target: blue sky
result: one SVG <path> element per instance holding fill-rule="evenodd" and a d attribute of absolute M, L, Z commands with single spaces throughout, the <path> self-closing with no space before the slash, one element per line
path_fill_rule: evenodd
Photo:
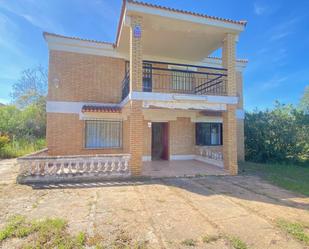
<path fill-rule="evenodd" d="M 146 0 L 152 3 L 233 19 L 244 19 L 248 21 L 247 29 L 241 34 L 237 49 L 238 58 L 249 58 L 249 63 L 244 75 L 245 108 L 250 111 L 256 107 L 260 109 L 272 106 L 275 100 L 285 103 L 297 104 L 305 88 L 309 83 L 309 0 L 303 0 L 294 1 L 286 0 L 266 1 L 232 0 L 207 0 L 199 1 L 177 0 Z M 0 102 L 10 103 L 11 86 L 19 77 L 21 70 L 40 64 L 47 66 L 48 62 L 48 51 L 42 36 L 42 31 L 46 31 L 71 36 L 114 42 L 122 0 L 0 0 Z"/>

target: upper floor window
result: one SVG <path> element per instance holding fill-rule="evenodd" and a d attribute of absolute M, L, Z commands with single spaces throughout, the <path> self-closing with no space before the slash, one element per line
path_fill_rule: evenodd
<path fill-rule="evenodd" d="M 206 146 L 211 145 L 222 145 L 222 124 L 220 123 L 210 123 L 202 122 L 200 123 L 196 123 L 196 145 Z"/>
<path fill-rule="evenodd" d="M 85 147 L 94 149 L 99 148 L 120 148 L 122 145 L 122 123 L 121 121 L 99 120 L 86 120 L 85 129 Z"/>

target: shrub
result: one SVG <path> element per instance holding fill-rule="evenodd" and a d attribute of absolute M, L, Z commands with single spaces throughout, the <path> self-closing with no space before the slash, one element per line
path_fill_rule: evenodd
<path fill-rule="evenodd" d="M 305 163 L 309 161 L 309 115 L 295 108 L 291 105 L 281 105 L 278 102 L 273 110 L 247 112 L 245 116 L 245 152 L 246 160 L 263 163 L 271 162 Z"/>
<path fill-rule="evenodd" d="M 10 142 L 9 136 L 5 135 L 0 135 L 0 150 L 1 152 L 2 148 Z"/>
<path fill-rule="evenodd" d="M 28 140 L 24 139 L 12 140 L 1 149 L 0 150 L 0 158 L 13 158 L 25 155 L 42 149 L 46 147 L 46 143 L 45 139 L 41 138 L 43 139 L 36 139 Z"/>

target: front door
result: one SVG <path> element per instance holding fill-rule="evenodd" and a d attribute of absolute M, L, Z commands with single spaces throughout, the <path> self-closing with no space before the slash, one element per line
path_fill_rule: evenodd
<path fill-rule="evenodd" d="M 152 160 L 168 160 L 168 123 L 159 123 L 155 122 L 157 123 L 152 123 Z"/>

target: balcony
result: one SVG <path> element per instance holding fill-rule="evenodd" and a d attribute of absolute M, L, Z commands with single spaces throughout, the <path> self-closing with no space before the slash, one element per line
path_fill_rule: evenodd
<path fill-rule="evenodd" d="M 183 64 L 169 63 L 165 62 L 143 61 L 143 92 L 179 93 L 180 94 L 209 95 L 218 95 L 222 96 L 227 95 L 227 69 Z M 129 94 L 129 85 L 130 79 L 129 72 L 127 72 L 122 83 L 122 100 Z"/>

